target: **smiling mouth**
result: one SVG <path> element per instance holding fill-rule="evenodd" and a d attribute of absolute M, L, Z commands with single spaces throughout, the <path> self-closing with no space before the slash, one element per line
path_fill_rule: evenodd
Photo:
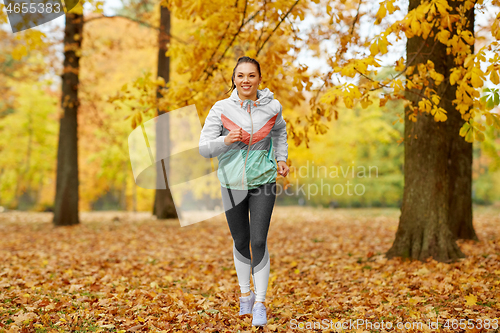
<path fill-rule="evenodd" d="M 243 89 L 247 90 L 251 88 L 253 86 L 242 86 L 242 90 Z"/>

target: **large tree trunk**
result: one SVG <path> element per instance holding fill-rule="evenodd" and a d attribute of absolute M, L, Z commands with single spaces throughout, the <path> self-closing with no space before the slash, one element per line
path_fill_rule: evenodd
<path fill-rule="evenodd" d="M 77 138 L 77 112 L 79 105 L 78 94 L 79 74 L 79 62 L 80 58 L 83 26 L 83 16 L 69 11 L 66 15 L 66 20 L 64 44 L 65 55 L 63 72 L 62 77 L 62 91 L 61 106 L 64 111 L 63 115 L 60 119 L 60 129 L 58 147 L 57 166 L 56 189 L 54 213 L 53 224 L 58 226 L 79 224 L 78 213 L 79 190 L 78 171 Z"/>
<path fill-rule="evenodd" d="M 449 84 L 449 69 L 455 66 L 451 54 L 446 56 L 446 46 L 437 41 L 435 45 L 432 36 L 425 42 L 422 37 L 415 36 L 407 40 L 407 60 L 411 61 L 416 55 L 415 62 L 409 65 L 425 64 L 429 58 L 434 64 L 436 71 L 444 75 L 445 80 L 437 87 L 432 80 L 429 85 L 442 97 L 439 106 L 446 110 L 448 118 L 446 122 L 436 122 L 431 114 L 424 112 L 419 112 L 416 123 L 409 119 L 408 114 L 412 112 L 409 106 L 405 107 L 405 135 L 404 139 L 405 155 L 404 171 L 405 183 L 400 220 L 394 243 L 386 254 L 387 258 L 398 257 L 409 258 L 424 261 L 430 257 L 441 262 L 451 262 L 465 256 L 456 243 L 456 237 L 450 226 L 472 224 L 471 195 L 470 191 L 471 181 L 471 166 L 472 158 L 470 144 L 463 143 L 464 139 L 458 135 L 462 121 L 460 113 L 452 103 L 455 96 L 456 87 Z M 405 93 L 407 99 L 416 107 L 425 88 L 421 91 L 414 89 Z M 410 0 L 409 11 L 417 7 L 422 0 Z M 450 7 L 458 4 L 450 2 Z M 438 31 L 435 27 L 434 34 Z"/>
<path fill-rule="evenodd" d="M 158 219 L 178 218 L 173 199 L 167 181 L 167 177 L 169 165 L 168 163 L 169 159 L 164 159 L 157 166 L 157 171 L 158 185 L 161 179 L 165 181 L 166 189 L 157 189 L 155 192 L 155 200 L 153 210 L 153 215 L 156 215 Z M 157 77 L 162 77 L 166 83 L 169 82 L 170 64 L 170 58 L 166 57 L 167 45 L 170 40 L 170 12 L 168 8 L 160 5 L 160 27 L 158 44 L 159 44 Z M 163 147 L 162 151 L 170 152 L 169 124 L 157 129 L 156 142 L 156 148 Z M 163 97 L 159 89 L 156 94 L 158 98 Z M 160 116 L 165 113 L 163 110 L 158 110 L 158 115 Z"/>
<path fill-rule="evenodd" d="M 448 114 L 449 127 L 448 136 L 451 143 L 451 159 L 452 163 L 449 164 L 450 172 L 450 200 L 449 198 L 450 211 L 448 221 L 450 229 L 455 239 L 469 239 L 478 241 L 478 238 L 473 227 L 472 200 L 472 173 L 473 147 L 472 143 L 467 142 L 458 134 L 460 129 L 465 122 L 462 118 L 460 112 L 455 111 Z M 453 110 L 454 107 L 451 102 L 455 97 L 457 84 L 448 86 L 446 105 L 446 110 Z M 468 19 L 468 24 L 465 28 L 474 34 L 474 25 L 475 19 L 474 6 L 464 14 Z M 458 6 L 463 4 L 463 2 L 453 1 L 449 1 L 450 6 L 453 7 L 452 14 L 458 14 Z M 450 53 L 447 58 L 447 68 L 449 74 L 449 69 L 455 66 L 454 61 L 454 56 Z M 471 52 L 474 53 L 474 45 L 471 45 Z"/>

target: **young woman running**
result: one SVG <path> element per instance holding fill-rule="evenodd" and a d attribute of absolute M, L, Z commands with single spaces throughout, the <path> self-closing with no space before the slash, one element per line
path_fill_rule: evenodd
<path fill-rule="evenodd" d="M 231 93 L 229 98 L 216 102 L 207 116 L 200 138 L 200 153 L 207 158 L 218 157 L 219 163 L 217 174 L 221 184 L 222 199 L 227 220 L 233 240 L 233 256 L 241 293 L 239 315 L 253 314 L 252 323 L 255 327 L 267 324 L 267 315 L 264 303 L 268 285 L 270 270 L 270 262 L 266 241 L 276 195 L 276 180 L 277 172 L 286 177 L 290 169 L 286 163 L 288 152 L 286 125 L 282 115 L 282 106 L 269 89 L 258 90 L 262 77 L 259 63 L 254 59 L 247 57 L 240 57 L 233 71 Z M 250 274 L 254 280 L 255 293 L 250 290 Z"/>

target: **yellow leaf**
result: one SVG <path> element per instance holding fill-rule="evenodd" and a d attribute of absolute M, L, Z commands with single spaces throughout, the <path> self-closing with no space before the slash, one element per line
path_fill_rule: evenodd
<path fill-rule="evenodd" d="M 165 82 L 164 78 L 160 76 L 156 81 L 156 84 L 160 86 L 165 86 Z"/>
<path fill-rule="evenodd" d="M 387 12 L 385 7 L 383 3 L 381 3 L 379 10 L 378 10 L 376 15 L 377 21 L 376 19 L 376 24 L 379 24 L 381 20 L 385 17 Z"/>
<path fill-rule="evenodd" d="M 430 270 L 426 267 L 425 266 L 423 267 L 414 273 L 414 274 L 419 276 L 428 275 L 430 272 Z"/>
<path fill-rule="evenodd" d="M 388 52 L 387 47 L 389 45 L 388 41 L 384 38 L 380 41 L 379 42 L 379 47 L 381 54 L 386 54 Z"/>
<path fill-rule="evenodd" d="M 500 129 L 500 116 L 498 114 L 492 113 L 491 114 L 493 122 L 493 125 L 496 127 L 494 128 Z"/>
<path fill-rule="evenodd" d="M 459 134 L 459 135 L 463 137 L 464 136 L 465 136 L 470 129 L 470 124 L 467 122 L 465 122 L 461 128 Z"/>
<path fill-rule="evenodd" d="M 418 304 L 419 300 L 414 298 L 410 298 L 408 301 L 409 304 L 414 305 Z"/>
<path fill-rule="evenodd" d="M 479 131 L 475 131 L 475 136 L 476 140 L 483 142 L 485 140 L 485 136 L 483 132 Z"/>
<path fill-rule="evenodd" d="M 420 31 L 420 24 L 418 20 L 417 19 L 413 19 L 410 26 L 412 31 L 414 35 L 418 35 L 418 34 Z"/>
<path fill-rule="evenodd" d="M 485 118 L 486 116 L 486 122 L 488 126 L 491 126 L 493 123 L 493 118 L 489 112 L 485 112 L 487 113 L 484 113 Z"/>
<path fill-rule="evenodd" d="M 437 122 L 441 121 L 443 122 L 447 120 L 446 111 L 442 108 L 435 108 L 435 113 L 434 118 Z"/>
<path fill-rule="evenodd" d="M 475 295 L 469 294 L 469 296 L 465 296 L 464 298 L 466 299 L 466 306 L 473 306 L 477 304 L 477 297 Z"/>
<path fill-rule="evenodd" d="M 436 105 L 438 105 L 440 101 L 440 97 L 437 95 L 432 95 L 431 98 L 432 102 Z"/>
<path fill-rule="evenodd" d="M 420 109 L 424 112 L 428 112 L 431 111 L 432 105 L 430 101 L 426 99 L 418 102 L 418 105 Z"/>
<path fill-rule="evenodd" d="M 442 44 L 447 44 L 447 42 L 449 39 L 450 35 L 450 31 L 445 29 L 444 29 L 439 32 L 438 31 L 437 37 Z"/>
<path fill-rule="evenodd" d="M 466 41 L 469 45 L 473 45 L 474 43 L 474 37 L 471 32 L 472 31 L 465 30 L 467 31 L 462 31 L 461 36 L 462 39 Z"/>
<path fill-rule="evenodd" d="M 473 137 L 474 131 L 472 127 L 467 133 L 465 137 L 465 140 L 468 142 L 473 142 Z"/>
<path fill-rule="evenodd" d="M 496 19 L 492 25 L 491 30 L 492 36 L 498 40 L 500 40 L 500 23 L 498 19 Z"/>
<path fill-rule="evenodd" d="M 396 9 L 393 4 L 394 0 L 388 0 L 386 6 L 389 13 L 390 14 L 394 13 L 394 12 Z"/>
<path fill-rule="evenodd" d="M 344 103 L 347 108 L 352 108 L 353 104 L 353 102 L 352 98 L 348 97 L 344 97 Z"/>
<path fill-rule="evenodd" d="M 471 75 L 471 81 L 472 85 L 474 88 L 478 88 L 483 86 L 483 79 L 484 75 L 480 69 L 478 68 L 473 68 Z"/>
<path fill-rule="evenodd" d="M 375 55 L 378 54 L 379 50 L 378 45 L 376 41 L 375 41 L 371 44 L 370 48 L 370 52 L 373 57 Z"/>
<path fill-rule="evenodd" d="M 268 329 L 272 331 L 276 331 L 278 329 L 278 325 L 272 324 L 268 325 L 267 324 L 267 329 Z"/>
<path fill-rule="evenodd" d="M 362 108 L 365 109 L 370 105 L 373 104 L 373 101 L 367 97 L 362 99 L 361 99 L 360 103 L 361 103 Z"/>
<path fill-rule="evenodd" d="M 354 67 L 354 64 L 350 64 L 341 69 L 341 73 L 343 76 L 354 77 L 356 74 L 357 73 Z"/>
<path fill-rule="evenodd" d="M 427 39 L 428 36 L 431 30 L 431 26 L 427 21 L 423 21 L 421 24 L 422 34 L 422 38 Z"/>
<path fill-rule="evenodd" d="M 420 318 L 420 316 L 419 312 L 417 312 L 410 310 L 409 313 L 410 317 L 414 319 L 416 319 Z"/>
<path fill-rule="evenodd" d="M 492 70 L 490 74 L 490 80 L 491 80 L 493 84 L 499 84 L 499 76 L 497 71 L 496 70 Z"/>
<path fill-rule="evenodd" d="M 464 67 L 467 68 L 469 67 L 475 58 L 475 55 L 473 54 L 469 54 L 471 55 L 467 56 L 464 62 Z"/>
<path fill-rule="evenodd" d="M 397 60 L 395 68 L 396 71 L 402 71 L 405 67 L 405 61 L 403 57 L 402 57 L 398 60 Z"/>
<path fill-rule="evenodd" d="M 445 0 L 438 0 L 434 2 L 437 8 L 437 9 L 442 16 L 445 16 L 449 14 L 447 11 L 453 9 L 447 4 L 449 3 Z"/>
<path fill-rule="evenodd" d="M 25 45 L 17 45 L 12 51 L 11 53 L 12 57 L 16 60 L 20 60 L 25 56 L 27 55 L 27 49 Z"/>

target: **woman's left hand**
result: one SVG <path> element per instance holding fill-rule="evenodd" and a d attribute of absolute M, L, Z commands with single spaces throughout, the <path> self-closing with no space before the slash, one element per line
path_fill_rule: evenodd
<path fill-rule="evenodd" d="M 278 173 L 284 177 L 286 177 L 289 171 L 289 168 L 285 161 L 278 161 Z"/>

